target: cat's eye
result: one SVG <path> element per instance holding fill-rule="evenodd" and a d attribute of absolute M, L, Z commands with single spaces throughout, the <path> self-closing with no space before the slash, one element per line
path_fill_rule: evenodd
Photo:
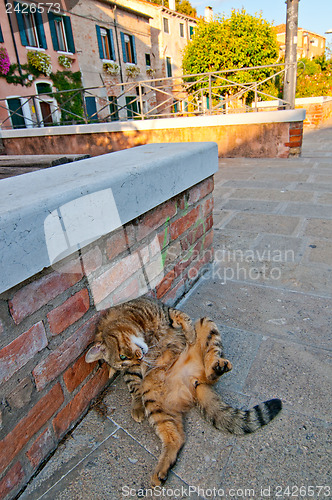
<path fill-rule="evenodd" d="M 126 360 L 127 358 L 128 357 L 122 354 L 119 355 L 121 356 L 119 356 L 121 360 Z"/>

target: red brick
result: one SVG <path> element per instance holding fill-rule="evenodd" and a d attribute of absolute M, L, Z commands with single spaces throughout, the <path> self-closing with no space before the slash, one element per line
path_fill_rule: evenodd
<path fill-rule="evenodd" d="M 142 239 L 150 233 L 166 223 L 170 219 L 176 215 L 177 211 L 176 200 L 172 199 L 155 208 L 139 218 L 138 226 L 137 231 L 137 237 L 138 241 Z"/>
<path fill-rule="evenodd" d="M 119 291 L 114 292 L 114 293 L 112 297 L 113 305 L 116 305 L 120 303 L 125 302 L 131 299 L 137 298 L 139 296 L 140 288 L 140 284 L 137 278 L 134 278 L 123 288 Z"/>
<path fill-rule="evenodd" d="M 47 346 L 48 343 L 43 323 L 39 322 L 34 325 L 27 331 L 23 333 L 0 351 L 0 383 L 6 381 L 16 372 L 33 358 L 35 354 Z"/>
<path fill-rule="evenodd" d="M 109 367 L 105 363 L 93 378 L 89 380 L 70 402 L 67 406 L 60 411 L 53 421 L 53 427 L 58 438 L 62 437 L 79 418 L 92 400 L 93 400 L 104 387 L 108 381 Z"/>
<path fill-rule="evenodd" d="M 64 400 L 63 392 L 59 383 L 57 383 L 28 413 L 4 439 L 0 443 L 0 474 L 11 462 L 28 442 L 44 425 L 58 409 L 62 404 Z"/>
<path fill-rule="evenodd" d="M 111 260 L 124 251 L 132 247 L 134 243 L 134 228 L 130 225 L 122 227 L 119 231 L 117 231 L 106 240 L 106 253 L 108 260 Z"/>
<path fill-rule="evenodd" d="M 55 446 L 55 441 L 50 430 L 46 429 L 36 440 L 27 452 L 26 454 L 33 468 L 37 468 L 42 461 L 46 458 Z"/>
<path fill-rule="evenodd" d="M 209 214 L 213 211 L 214 202 L 213 197 L 209 197 L 204 203 L 202 208 L 202 212 L 204 217 Z"/>
<path fill-rule="evenodd" d="M 97 246 L 87 251 L 83 251 L 82 254 L 82 259 L 83 267 L 85 275 L 89 276 L 90 274 L 100 268 L 102 264 L 102 254 L 100 248 Z"/>
<path fill-rule="evenodd" d="M 18 291 L 13 297 L 9 304 L 11 314 L 16 324 L 19 324 L 23 319 L 36 311 L 60 294 L 78 282 L 83 277 L 82 273 L 60 273 L 54 272 L 37 280 L 27 285 Z"/>
<path fill-rule="evenodd" d="M 62 332 L 67 328 L 74 323 L 83 316 L 88 311 L 90 304 L 89 294 L 87 289 L 83 289 L 75 294 L 64 302 L 64 303 L 57 307 L 47 314 L 48 321 L 50 326 L 51 334 L 56 335 Z"/>
<path fill-rule="evenodd" d="M 303 130 L 300 128 L 296 128 L 294 129 L 290 129 L 289 132 L 290 136 L 302 136 Z"/>
<path fill-rule="evenodd" d="M 0 498 L 3 499 L 13 490 L 15 490 L 21 483 L 25 476 L 21 463 L 17 462 L 16 464 L 12 466 L 4 477 L 0 482 Z"/>
<path fill-rule="evenodd" d="M 169 289 L 167 293 L 163 296 L 163 302 L 167 304 L 173 305 L 176 299 L 178 299 L 184 294 L 185 290 L 185 284 L 186 282 L 184 278 L 178 282 L 173 288 Z"/>
<path fill-rule="evenodd" d="M 193 204 L 202 199 L 206 196 L 213 191 L 214 185 L 214 181 L 213 177 L 209 177 L 209 178 L 194 186 L 190 189 L 188 202 L 189 204 Z"/>
<path fill-rule="evenodd" d="M 157 297 L 159 299 L 165 295 L 165 294 L 170 288 L 171 287 L 175 277 L 175 272 L 176 271 L 172 270 L 164 277 L 160 284 L 156 287 Z"/>
<path fill-rule="evenodd" d="M 98 362 L 90 363 L 85 363 L 85 355 L 83 355 L 64 373 L 63 378 L 67 388 L 69 392 L 71 392 L 82 383 L 85 379 L 93 370 Z"/>
<path fill-rule="evenodd" d="M 301 147 L 302 143 L 302 141 L 296 141 L 298 142 L 285 143 L 285 146 L 288 147 L 293 147 L 291 148 L 297 147 Z"/>
<path fill-rule="evenodd" d="M 179 219 L 173 222 L 170 227 L 170 231 L 171 239 L 176 239 L 188 229 L 195 223 L 199 216 L 199 206 L 198 206 L 193 209 L 187 214 Z"/>
<path fill-rule="evenodd" d="M 48 357 L 39 363 L 32 372 L 35 379 L 36 386 L 38 391 L 42 390 L 47 384 L 66 370 L 66 368 L 78 358 L 93 339 L 97 323 L 101 315 L 97 314 L 85 323 L 72 335 L 64 342 L 50 353 Z"/>
<path fill-rule="evenodd" d="M 298 136 L 290 136 L 289 140 L 290 144 L 297 143 L 302 141 L 302 137 Z"/>
<path fill-rule="evenodd" d="M 206 233 L 204 240 L 204 249 L 206 249 L 213 245 L 213 230 L 210 230 L 210 231 Z"/>
<path fill-rule="evenodd" d="M 96 279 L 92 280 L 90 284 L 93 298 L 95 304 L 99 304 L 104 299 L 119 286 L 133 275 L 137 270 L 141 268 L 141 265 L 138 253 L 136 252 L 133 254 L 129 255 L 121 260 Z"/>

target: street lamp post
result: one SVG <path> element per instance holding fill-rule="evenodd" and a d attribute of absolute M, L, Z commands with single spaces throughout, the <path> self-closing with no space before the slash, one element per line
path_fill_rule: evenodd
<path fill-rule="evenodd" d="M 286 0 L 287 7 L 286 24 L 286 39 L 285 62 L 285 70 L 284 83 L 283 100 L 287 102 L 286 107 L 288 109 L 295 109 L 296 78 L 297 74 L 297 46 L 298 24 L 298 4 L 300 0 Z"/>

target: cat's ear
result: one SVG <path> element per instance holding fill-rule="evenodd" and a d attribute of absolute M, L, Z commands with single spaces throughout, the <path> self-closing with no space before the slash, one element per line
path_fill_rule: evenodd
<path fill-rule="evenodd" d="M 105 359 L 105 347 L 102 343 L 98 342 L 92 346 L 86 354 L 85 356 L 85 360 L 87 363 L 91 363 L 100 359 Z"/>

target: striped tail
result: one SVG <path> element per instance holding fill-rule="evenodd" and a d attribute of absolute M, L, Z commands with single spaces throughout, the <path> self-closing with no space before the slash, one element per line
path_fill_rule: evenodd
<path fill-rule="evenodd" d="M 243 435 L 254 432 L 267 424 L 278 415 L 282 407 L 282 403 L 280 399 L 272 399 L 255 406 L 249 410 L 242 410 L 234 408 L 224 403 L 216 392 L 209 386 L 203 384 L 196 387 L 197 400 L 197 404 L 204 418 L 216 428 L 236 435 Z"/>

